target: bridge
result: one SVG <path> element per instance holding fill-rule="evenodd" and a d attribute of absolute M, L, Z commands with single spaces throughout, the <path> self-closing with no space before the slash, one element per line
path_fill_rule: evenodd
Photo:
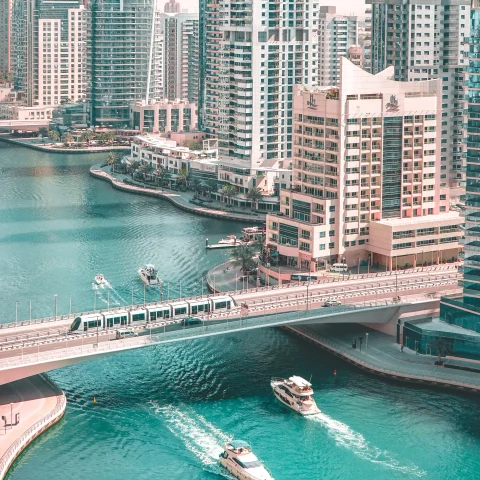
<path fill-rule="evenodd" d="M 27 119 L 23 120 L 0 120 L 0 131 L 30 131 L 37 131 L 41 128 L 48 128 L 48 127 L 52 119 L 30 120 Z"/>
<path fill-rule="evenodd" d="M 138 336 L 116 340 L 114 328 L 98 329 L 69 335 L 68 330 L 73 318 L 80 314 L 46 318 L 0 325 L 0 385 L 54 369 L 124 351 L 166 343 L 191 340 L 204 337 L 275 326 L 304 325 L 315 323 L 335 323 L 386 324 L 404 315 L 438 310 L 439 302 L 438 294 L 456 291 L 459 275 L 455 269 L 439 267 L 430 271 L 416 269 L 401 275 L 386 274 L 379 276 L 360 275 L 345 281 L 341 279 L 306 282 L 288 286 L 256 288 L 250 291 L 230 292 L 238 306 L 230 310 L 214 312 L 210 315 L 198 316 L 201 322 L 186 328 L 182 318 L 148 322 L 134 326 Z M 335 299 L 340 305 L 324 307 L 325 301 Z"/>

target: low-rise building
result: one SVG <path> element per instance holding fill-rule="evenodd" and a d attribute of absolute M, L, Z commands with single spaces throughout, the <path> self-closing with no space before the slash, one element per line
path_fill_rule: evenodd
<path fill-rule="evenodd" d="M 49 106 L 40 106 L 28 107 L 23 105 L 19 105 L 10 103 L 2 103 L 0 106 L 0 119 L 5 120 L 44 120 L 52 118 L 53 107 Z"/>
<path fill-rule="evenodd" d="M 288 270 L 299 270 L 312 273 L 325 268 L 328 263 L 343 262 L 353 269 L 362 263 L 390 269 L 457 259 L 460 248 L 458 241 L 462 234 L 460 226 L 464 221 L 457 212 L 450 212 L 448 189 L 440 187 L 441 115 L 442 80 L 411 82 L 393 81 L 393 66 L 376 75 L 372 75 L 342 58 L 339 88 L 326 87 L 308 88 L 299 86 L 294 97 L 294 131 L 293 188 L 280 190 L 280 213 L 267 216 L 267 240 L 268 248 L 263 257 L 263 275 L 288 281 Z M 283 275 L 268 270 L 272 263 L 285 267 Z"/>
<path fill-rule="evenodd" d="M 148 104 L 143 101 L 133 103 L 130 108 L 130 124 L 132 128 L 140 132 L 159 133 L 197 131 L 197 108 L 196 104 L 183 100 L 176 99 L 175 101 L 165 100 L 153 102 Z"/>

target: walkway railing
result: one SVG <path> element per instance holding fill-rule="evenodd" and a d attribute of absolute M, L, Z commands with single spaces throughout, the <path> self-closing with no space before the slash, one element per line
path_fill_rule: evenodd
<path fill-rule="evenodd" d="M 24 448 L 49 426 L 57 421 L 64 413 L 66 406 L 66 398 L 63 392 L 57 396 L 57 403 L 55 407 L 51 412 L 28 428 L 6 451 L 0 459 L 0 479 L 3 479 L 12 464 L 18 455 L 22 452 Z M 59 388 L 49 380 L 48 381 L 49 384 L 56 392 Z"/>
<path fill-rule="evenodd" d="M 294 327 L 289 326 L 289 329 L 311 339 L 315 339 L 339 354 L 343 357 L 353 361 L 370 370 L 392 376 L 396 376 L 411 379 L 426 381 L 435 381 L 466 388 L 475 388 L 480 390 L 480 376 L 475 374 L 473 375 L 466 375 L 457 370 L 453 373 L 442 368 L 434 365 L 432 359 L 432 365 L 409 362 L 408 366 L 402 366 L 394 369 L 387 366 L 379 360 L 374 362 L 375 357 L 368 355 L 368 350 L 362 354 L 355 349 L 347 347 L 346 345 L 327 338 L 307 328 L 298 326 Z"/>
<path fill-rule="evenodd" d="M 387 307 L 399 307 L 412 304 L 409 302 L 401 302 L 397 303 L 385 300 L 376 302 L 370 302 L 359 305 L 342 305 L 327 307 L 308 308 L 305 298 L 296 302 L 292 301 L 292 306 L 296 310 L 284 312 L 274 303 L 259 306 L 249 314 L 238 309 L 233 312 L 226 312 L 217 315 L 214 319 L 218 323 L 213 323 L 209 317 L 202 317 L 202 325 L 174 330 L 166 330 L 166 325 L 149 328 L 146 324 L 145 329 L 150 330 L 150 334 L 126 339 L 103 341 L 98 343 L 73 346 L 44 352 L 40 352 L 40 345 L 30 344 L 29 347 L 39 347 L 36 353 L 23 354 L 23 348 L 20 354 L 0 360 L 0 371 L 31 364 L 43 363 L 72 357 L 93 356 L 149 346 L 156 344 L 173 342 L 264 327 L 290 325 L 324 317 L 351 313 L 355 311 L 368 310 L 375 311 Z M 432 301 L 425 297 L 418 297 L 419 301 Z M 71 336 L 73 340 L 82 338 Z M 256 316 L 250 318 L 252 313 Z M 156 330 L 160 330 L 159 334 Z"/>

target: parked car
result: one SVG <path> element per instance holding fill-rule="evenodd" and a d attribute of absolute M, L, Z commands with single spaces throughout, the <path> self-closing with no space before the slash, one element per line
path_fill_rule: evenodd
<path fill-rule="evenodd" d="M 202 323 L 201 319 L 194 317 L 187 317 L 183 319 L 183 323 L 186 327 L 200 324 Z"/>
<path fill-rule="evenodd" d="M 341 302 L 335 299 L 328 299 L 324 302 L 323 307 L 331 307 L 341 305 Z"/>
<path fill-rule="evenodd" d="M 130 328 L 126 328 L 124 329 L 120 329 L 116 330 L 116 339 L 122 339 L 126 337 L 133 336 L 138 336 L 138 334 L 131 329 Z"/>

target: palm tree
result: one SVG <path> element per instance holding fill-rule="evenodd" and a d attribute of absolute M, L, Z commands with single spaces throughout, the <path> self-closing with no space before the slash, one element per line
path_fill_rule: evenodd
<path fill-rule="evenodd" d="M 55 130 L 50 130 L 48 133 L 48 137 L 54 142 L 55 142 L 59 141 L 60 137 L 59 133 Z"/>
<path fill-rule="evenodd" d="M 40 127 L 42 128 L 39 128 L 39 135 L 40 135 L 42 139 L 42 143 L 44 141 L 44 137 L 47 137 L 48 135 L 48 129 L 44 127 Z"/>
<path fill-rule="evenodd" d="M 200 191 L 201 191 L 201 184 L 200 180 L 199 180 L 195 178 L 194 180 L 193 178 L 192 185 L 193 190 L 197 196 Z"/>
<path fill-rule="evenodd" d="M 117 154 L 113 152 L 109 152 L 107 156 L 107 165 L 109 165 L 112 167 L 112 171 L 114 174 L 114 168 L 118 161 L 118 156 Z"/>
<path fill-rule="evenodd" d="M 152 175 L 155 170 L 155 169 L 152 165 L 147 163 L 148 164 L 145 164 L 143 169 L 145 177 L 145 182 L 147 178 L 148 177 L 152 177 Z"/>
<path fill-rule="evenodd" d="M 73 141 L 73 137 L 71 133 L 69 132 L 67 132 L 63 134 L 62 137 L 63 142 L 68 145 Z"/>
<path fill-rule="evenodd" d="M 136 171 L 138 170 L 141 164 L 138 160 L 132 160 L 130 163 L 130 172 L 132 176 L 132 179 L 134 179 Z"/>
<path fill-rule="evenodd" d="M 222 188 L 221 192 L 222 196 L 226 197 L 228 201 L 229 204 L 231 200 L 231 199 L 237 192 L 235 188 L 231 185 L 226 185 Z"/>
<path fill-rule="evenodd" d="M 95 136 L 94 132 L 90 131 L 92 130 L 88 130 L 84 132 L 83 132 L 81 136 L 82 141 L 84 141 L 90 144 L 90 142 Z"/>
<path fill-rule="evenodd" d="M 248 192 L 246 196 L 249 201 L 250 199 L 252 206 L 252 210 L 254 209 L 258 209 L 258 203 L 262 198 L 263 197 L 261 189 L 257 187 L 252 187 Z"/>
<path fill-rule="evenodd" d="M 177 180 L 177 184 L 182 185 L 185 189 L 186 187 L 186 186 L 188 178 L 188 172 L 186 169 L 182 169 L 178 172 L 176 182 Z"/>
<path fill-rule="evenodd" d="M 116 132 L 112 131 L 109 131 L 105 133 L 105 139 L 108 143 L 112 144 L 114 140 L 115 140 L 117 135 Z"/>
<path fill-rule="evenodd" d="M 452 349 L 451 350 L 451 345 L 446 338 L 442 337 L 435 337 L 430 343 L 433 350 L 437 352 L 437 360 L 435 363 L 438 365 L 444 365 L 440 357 L 445 356 L 450 353 L 451 353 Z"/>
<path fill-rule="evenodd" d="M 217 192 L 218 190 L 218 183 L 214 180 L 209 180 L 206 184 L 206 189 L 210 192 Z"/>
<path fill-rule="evenodd" d="M 257 253 L 255 249 L 248 245 L 240 245 L 231 252 L 230 257 L 232 261 L 232 265 L 236 267 L 240 267 L 245 275 L 255 265 L 254 258 Z"/>

